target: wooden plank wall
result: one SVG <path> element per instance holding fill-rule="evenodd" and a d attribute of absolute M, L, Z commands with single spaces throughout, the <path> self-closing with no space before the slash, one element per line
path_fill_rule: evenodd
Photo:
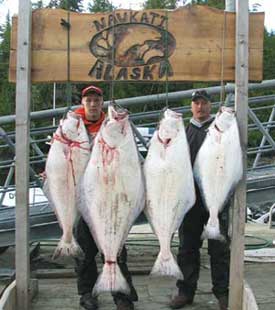
<path fill-rule="evenodd" d="M 206 81 L 235 80 L 235 13 L 226 12 L 205 6 L 187 6 L 174 11 L 154 10 L 137 11 L 125 10 L 118 10 L 111 13 L 83 14 L 70 12 L 70 19 L 71 26 L 70 33 L 70 81 L 99 81 L 116 80 L 139 81 L 166 81 L 165 64 L 169 64 L 169 81 Z M 32 20 L 33 25 L 32 42 L 32 82 L 59 82 L 67 80 L 67 28 L 60 26 L 61 19 L 67 20 L 67 11 L 56 9 L 34 10 Z M 249 79 L 255 81 L 262 80 L 263 51 L 264 13 L 254 13 L 250 15 L 249 44 Z M 16 64 L 17 17 L 13 17 L 10 58 L 10 81 L 15 82 Z"/>

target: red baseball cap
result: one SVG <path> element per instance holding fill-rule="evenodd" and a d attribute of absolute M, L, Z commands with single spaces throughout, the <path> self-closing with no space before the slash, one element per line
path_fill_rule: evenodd
<path fill-rule="evenodd" d="M 82 90 L 82 97 L 83 97 L 89 94 L 90 93 L 95 93 L 100 96 L 103 96 L 103 92 L 101 88 L 91 85 L 87 87 Z"/>

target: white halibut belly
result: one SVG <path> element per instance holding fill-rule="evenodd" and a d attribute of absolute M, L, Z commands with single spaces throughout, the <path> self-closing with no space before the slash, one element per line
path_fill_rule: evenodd
<path fill-rule="evenodd" d="M 144 186 L 136 147 L 132 136 L 130 136 L 125 144 L 121 147 L 105 149 L 108 146 L 102 146 L 100 139 L 96 139 L 91 158 L 86 169 L 83 180 L 83 190 L 85 203 L 80 206 L 80 211 L 90 230 L 95 240 L 100 252 L 104 254 L 105 262 L 103 267 L 103 271 L 99 277 L 93 291 L 94 295 L 106 291 L 118 291 L 128 293 L 129 288 L 119 269 L 117 262 L 117 257 L 127 237 L 129 231 L 134 221 L 144 207 Z"/>
<path fill-rule="evenodd" d="M 91 162 L 88 167 L 84 177 L 85 199 L 87 218 L 93 231 L 93 234 L 101 251 L 108 256 L 112 256 L 116 255 L 126 238 L 129 230 L 135 218 L 141 210 L 142 204 L 138 205 L 142 194 L 142 181 L 139 165 L 134 165 L 131 169 L 129 165 L 127 170 L 124 169 L 126 162 L 116 163 L 104 167 L 104 165 L 96 166 Z"/>
<path fill-rule="evenodd" d="M 163 275 L 174 276 L 178 278 L 182 278 L 181 273 L 172 256 L 170 247 L 171 239 L 173 235 L 179 227 L 185 215 L 195 203 L 195 196 L 193 176 L 185 133 L 183 133 L 183 136 L 179 136 L 174 145 L 168 146 L 165 150 L 156 135 L 152 138 L 150 148 L 145 163 L 144 167 L 146 183 L 146 204 L 145 213 L 160 243 L 160 251 L 159 256 L 153 268 L 151 273 L 157 275 Z"/>
<path fill-rule="evenodd" d="M 152 166 L 148 161 L 147 167 L 151 166 L 145 170 L 147 195 L 147 205 L 145 210 L 156 233 L 172 235 L 179 227 L 185 214 L 194 203 L 194 190 L 192 187 L 193 178 L 191 173 L 190 178 L 186 178 L 184 165 L 182 165 L 183 161 L 167 163 L 163 163 L 161 159 L 154 158 Z"/>
<path fill-rule="evenodd" d="M 236 129 L 233 125 L 225 135 L 224 134 L 219 144 L 213 137 L 209 137 L 202 146 L 197 157 L 194 171 L 196 179 L 203 193 L 207 208 L 216 208 L 218 212 L 221 210 L 231 191 L 242 175 L 242 162 L 241 149 L 238 143 L 236 143 Z"/>
<path fill-rule="evenodd" d="M 209 210 L 210 215 L 203 237 L 211 239 L 224 239 L 220 234 L 218 215 L 222 210 L 232 191 L 241 177 L 243 172 L 242 163 L 242 154 L 239 140 L 237 124 L 235 120 L 231 127 L 225 132 L 218 135 L 208 135 L 205 140 L 198 153 L 194 166 L 194 175 L 207 209 Z"/>
<path fill-rule="evenodd" d="M 54 253 L 54 259 L 60 255 L 69 255 L 76 256 L 80 251 L 80 249 L 73 237 L 73 227 L 77 216 L 76 199 L 76 192 L 78 183 L 80 178 L 83 174 L 89 158 L 89 151 L 78 148 L 72 149 L 70 154 L 66 154 L 66 147 L 58 141 L 54 141 L 49 152 L 45 169 L 47 178 L 44 188 L 45 193 L 54 209 L 59 223 L 63 233 L 62 237 Z"/>
<path fill-rule="evenodd" d="M 62 229 L 66 233 L 67 230 L 72 228 L 75 217 L 75 192 L 72 173 L 71 165 L 65 157 L 60 144 L 60 146 L 57 144 L 53 146 L 49 153 L 46 166 L 46 172 L 47 176 L 48 190 L 50 195 L 49 198 L 54 208 L 59 221 L 59 223 Z"/>

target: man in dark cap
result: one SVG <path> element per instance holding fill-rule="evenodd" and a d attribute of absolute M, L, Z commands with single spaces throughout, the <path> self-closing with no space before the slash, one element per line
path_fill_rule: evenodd
<path fill-rule="evenodd" d="M 178 294 L 170 302 L 171 309 L 179 309 L 193 303 L 193 301 L 199 277 L 200 267 L 200 249 L 202 245 L 201 235 L 210 215 L 205 207 L 200 193 L 197 184 L 195 184 L 196 196 L 196 201 L 194 205 L 186 215 L 179 229 L 179 241 L 180 241 L 177 259 L 180 268 L 184 276 L 184 280 L 177 280 Z M 228 235 L 228 204 L 219 216 L 221 232 L 223 234 L 225 241 L 213 240 L 208 239 L 208 253 L 210 257 L 212 284 L 212 290 L 218 301 L 220 310 L 224 310 L 228 309 L 228 293 L 229 281 L 230 251 L 229 247 L 230 243 Z M 189 144 L 191 160 L 193 166 L 198 152 L 206 136 L 207 130 L 214 119 L 211 115 L 211 99 L 208 93 L 204 90 L 193 92 L 192 97 L 191 110 L 193 115 L 186 129 L 187 139 Z"/>
<path fill-rule="evenodd" d="M 97 266 L 95 258 L 98 252 L 98 249 L 96 244 L 85 221 L 81 217 L 78 222 L 75 229 L 75 237 L 83 252 L 84 256 L 77 257 L 75 260 L 76 264 L 77 284 L 80 297 L 80 306 L 85 309 L 90 310 L 94 310 L 98 309 L 98 303 L 97 298 L 92 296 L 92 291 L 98 276 Z M 105 114 L 103 111 L 103 91 L 98 87 L 91 85 L 82 90 L 81 107 L 75 110 L 76 114 L 80 115 L 83 120 L 90 138 L 91 142 L 99 130 L 105 118 Z M 124 245 L 118 261 L 121 271 L 128 283 L 131 291 L 129 296 L 119 292 L 113 294 L 114 301 L 117 306 L 117 310 L 133 310 L 134 308 L 133 301 L 137 301 L 138 297 L 135 289 L 132 284 L 132 280 L 126 264 L 127 258 L 127 253 Z"/>

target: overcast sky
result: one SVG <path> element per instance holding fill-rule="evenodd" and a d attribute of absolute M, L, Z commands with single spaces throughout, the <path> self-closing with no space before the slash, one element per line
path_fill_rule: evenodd
<path fill-rule="evenodd" d="M 260 10 L 265 12 L 265 25 L 268 31 L 273 30 L 275 31 L 275 0 L 249 0 L 250 6 L 251 8 L 253 4 L 257 3 L 261 5 Z M 5 18 L 8 12 L 12 15 L 18 12 L 18 0 L 4 0 L 2 4 L 0 4 L 0 24 L 5 23 Z M 116 7 L 130 9 L 140 9 L 142 4 L 146 0 L 110 0 Z M 86 7 L 89 0 L 84 0 L 84 6 Z M 44 5 L 49 2 L 48 0 L 43 0 Z M 190 0 L 183 0 L 179 3 L 188 2 Z M 35 0 L 31 2 L 36 2 Z"/>

